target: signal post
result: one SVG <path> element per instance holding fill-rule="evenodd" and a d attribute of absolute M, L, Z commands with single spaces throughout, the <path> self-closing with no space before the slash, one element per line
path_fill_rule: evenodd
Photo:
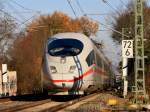
<path fill-rule="evenodd" d="M 123 93 L 124 99 L 127 95 L 128 87 L 127 74 L 128 76 L 127 72 L 128 74 L 128 58 L 133 58 L 133 40 L 127 39 L 128 40 L 124 40 L 124 35 L 126 35 L 126 33 L 129 37 L 130 33 L 130 32 L 128 28 L 122 28 L 122 72 L 123 86 Z"/>

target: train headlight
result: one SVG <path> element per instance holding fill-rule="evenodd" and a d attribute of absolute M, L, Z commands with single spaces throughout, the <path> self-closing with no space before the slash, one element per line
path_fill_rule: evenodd
<path fill-rule="evenodd" d="M 72 73 L 75 71 L 76 67 L 76 65 L 72 65 L 74 66 L 70 66 L 69 72 Z"/>
<path fill-rule="evenodd" d="M 51 73 L 56 73 L 57 71 L 55 66 L 50 66 Z"/>

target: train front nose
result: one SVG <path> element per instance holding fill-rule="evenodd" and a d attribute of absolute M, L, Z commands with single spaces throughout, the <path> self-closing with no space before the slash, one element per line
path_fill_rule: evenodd
<path fill-rule="evenodd" d="M 78 61 L 73 57 L 78 57 L 78 56 L 82 51 L 84 46 L 82 42 L 80 40 L 76 39 L 68 38 L 64 38 L 66 39 L 54 39 L 50 41 L 49 40 L 48 47 L 48 67 L 50 67 L 49 71 L 50 77 L 52 82 L 56 88 L 68 88 L 66 89 L 77 88 L 75 87 L 79 85 L 76 82 L 78 75 L 77 61 L 78 63 L 79 61 L 78 59 Z"/>
<path fill-rule="evenodd" d="M 52 76 L 52 81 L 56 88 L 65 89 L 69 89 L 73 88 L 74 84 L 75 86 L 76 78 L 72 75 L 74 74 L 58 74 L 56 75 L 55 73 L 55 76 Z"/>
<path fill-rule="evenodd" d="M 50 75 L 52 83 L 53 83 L 55 88 L 63 89 L 68 90 L 70 90 L 71 88 L 71 90 L 80 88 L 81 82 L 81 78 L 80 80 L 81 76 L 79 74 L 78 68 L 76 64 L 73 59 L 73 57 L 59 57 L 57 61 L 58 62 L 51 62 L 50 68 L 49 70 L 51 75 Z"/>
<path fill-rule="evenodd" d="M 63 88 L 61 89 L 65 88 L 70 89 L 74 87 L 78 79 L 77 74 L 78 73 L 76 65 L 70 64 L 72 65 L 70 65 L 66 63 L 62 64 L 57 65 L 57 67 L 51 66 L 50 67 L 52 73 L 51 76 L 52 81 L 54 85 L 58 88 Z"/>

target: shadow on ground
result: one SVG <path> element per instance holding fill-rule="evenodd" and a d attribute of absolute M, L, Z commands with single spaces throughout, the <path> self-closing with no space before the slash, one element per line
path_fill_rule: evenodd
<path fill-rule="evenodd" d="M 39 101 L 49 99 L 53 101 L 60 102 L 64 102 L 79 98 L 82 96 L 76 95 L 77 96 L 73 95 L 46 95 L 40 94 L 32 95 L 34 94 L 30 94 L 28 95 L 23 95 L 10 97 L 11 100 L 14 101 Z"/>
<path fill-rule="evenodd" d="M 82 96 L 76 95 L 51 95 L 51 100 L 58 102 L 64 102 L 73 100 L 81 97 Z"/>

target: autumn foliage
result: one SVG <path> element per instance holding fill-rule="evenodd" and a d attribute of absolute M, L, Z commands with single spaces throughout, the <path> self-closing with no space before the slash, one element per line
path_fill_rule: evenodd
<path fill-rule="evenodd" d="M 12 51 L 12 57 L 13 57 L 12 61 L 18 73 L 18 92 L 25 94 L 30 92 L 31 93 L 36 89 L 41 89 L 41 66 L 44 46 L 47 39 L 49 37 L 54 34 L 61 32 L 80 32 L 85 34 L 88 36 L 96 34 L 96 33 L 98 29 L 98 24 L 95 22 L 90 20 L 86 17 L 83 17 L 75 19 L 70 18 L 70 17 L 63 13 L 59 12 L 55 12 L 51 15 L 43 15 L 39 17 L 32 21 L 32 23 L 27 26 L 27 33 L 23 36 L 20 37 L 15 41 L 14 48 Z"/>

